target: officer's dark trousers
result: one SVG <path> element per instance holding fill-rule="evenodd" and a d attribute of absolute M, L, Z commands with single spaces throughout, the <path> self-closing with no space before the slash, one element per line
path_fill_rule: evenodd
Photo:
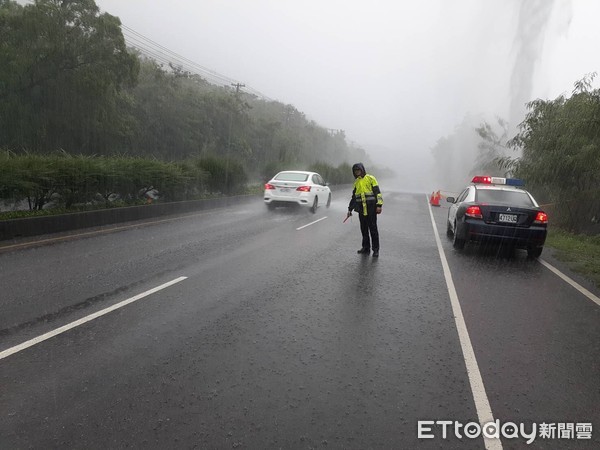
<path fill-rule="evenodd" d="M 362 235 L 362 248 L 372 249 L 375 250 L 379 250 L 379 237 L 377 223 L 377 215 L 373 210 L 373 213 L 366 216 L 359 212 L 360 227 Z"/>

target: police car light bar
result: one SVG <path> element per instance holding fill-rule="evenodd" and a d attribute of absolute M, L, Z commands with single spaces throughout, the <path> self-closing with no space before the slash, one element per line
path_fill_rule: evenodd
<path fill-rule="evenodd" d="M 471 182 L 475 184 L 493 184 L 515 186 L 525 186 L 524 180 L 512 178 L 495 177 L 487 176 L 474 176 Z"/>

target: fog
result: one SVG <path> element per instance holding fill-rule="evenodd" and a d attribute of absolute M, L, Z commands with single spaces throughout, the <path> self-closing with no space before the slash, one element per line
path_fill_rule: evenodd
<path fill-rule="evenodd" d="M 552 98 L 572 92 L 573 83 L 600 67 L 600 29 L 597 25 L 600 3 L 596 0 L 429 0 L 415 1 L 371 0 L 302 0 L 286 1 L 264 0 L 174 0 L 167 2 L 140 0 L 96 0 L 101 9 L 119 17 L 127 28 L 126 37 L 135 32 L 208 69 L 245 85 L 245 89 L 294 106 L 325 128 L 344 130 L 349 140 L 364 148 L 377 166 L 392 168 L 398 175 L 398 188 L 429 191 L 434 188 L 445 188 L 435 179 L 431 149 L 440 138 L 450 135 L 467 116 L 493 121 L 498 116 L 508 121 L 512 134 L 524 117 L 526 102 L 539 98 Z M 466 153 L 470 159 L 474 151 L 471 147 Z M 474 146 L 471 139 L 465 145 Z"/>

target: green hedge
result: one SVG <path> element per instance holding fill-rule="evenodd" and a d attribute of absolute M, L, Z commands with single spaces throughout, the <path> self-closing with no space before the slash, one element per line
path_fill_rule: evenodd
<path fill-rule="evenodd" d="M 129 204 L 138 204 L 144 201 L 152 190 L 158 191 L 160 201 L 177 201 L 243 193 L 247 191 L 248 176 L 241 163 L 228 158 L 213 156 L 170 162 L 131 156 L 101 157 L 73 155 L 62 152 L 50 155 L 34 154 L 18 154 L 0 151 L 0 199 L 9 204 L 26 201 L 30 211 L 41 211 L 51 203 L 53 209 L 68 211 Z M 310 166 L 293 168 L 299 170 L 309 170 L 317 172 L 331 185 L 352 183 L 351 167 L 345 163 L 336 168 L 326 163 L 317 163 Z M 268 179 L 281 170 L 290 168 L 274 163 L 268 166 L 272 172 L 264 176 Z"/>
<path fill-rule="evenodd" d="M 241 192 L 248 179 L 241 165 L 217 157 L 201 160 L 189 160 L 177 162 L 166 162 L 136 157 L 104 157 L 74 156 L 63 153 L 50 155 L 28 154 L 19 155 L 4 151 L 0 156 L 0 199 L 9 202 L 27 201 L 31 210 L 40 210 L 51 201 L 56 205 L 69 209 L 77 205 L 111 203 L 114 199 L 134 203 L 154 189 L 158 191 L 161 200 L 174 201 L 206 197 L 208 195 L 226 195 Z"/>

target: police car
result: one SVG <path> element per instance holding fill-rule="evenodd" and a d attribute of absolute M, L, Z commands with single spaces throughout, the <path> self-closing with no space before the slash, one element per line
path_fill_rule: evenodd
<path fill-rule="evenodd" d="M 453 241 L 454 248 L 462 249 L 468 241 L 499 241 L 507 243 L 517 248 L 523 248 L 527 250 L 529 257 L 536 258 L 541 255 L 547 234 L 547 226 L 548 218 L 531 194 L 523 188 L 524 182 L 518 179 L 484 176 L 475 176 L 472 180 L 471 184 L 464 189 L 457 198 L 447 196 L 447 202 L 451 203 L 448 213 L 447 224 L 447 234 Z"/>

